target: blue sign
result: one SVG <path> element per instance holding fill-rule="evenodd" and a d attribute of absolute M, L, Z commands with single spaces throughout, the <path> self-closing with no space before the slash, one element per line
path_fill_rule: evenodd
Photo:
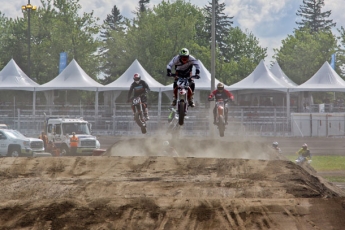
<path fill-rule="evenodd" d="M 336 57 L 335 53 L 331 55 L 331 63 L 330 64 L 333 69 L 335 69 L 335 65 L 336 59 L 335 61 Z"/>
<path fill-rule="evenodd" d="M 66 52 L 62 52 L 61 54 L 60 52 L 60 56 L 59 69 L 59 74 L 64 70 L 67 65 L 67 54 Z"/>

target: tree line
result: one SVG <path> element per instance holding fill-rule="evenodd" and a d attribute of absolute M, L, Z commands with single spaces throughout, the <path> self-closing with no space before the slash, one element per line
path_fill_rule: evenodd
<path fill-rule="evenodd" d="M 41 6 L 35 11 L 31 11 L 30 18 L 31 38 L 30 77 L 38 83 L 43 84 L 51 80 L 58 75 L 60 52 L 68 52 L 68 63 L 74 58 L 85 71 L 90 76 L 102 84 L 107 84 L 117 79 L 129 66 L 136 58 L 157 82 L 164 84 L 172 83 L 165 76 L 167 62 L 183 47 L 188 48 L 193 56 L 201 60 L 208 70 L 210 67 L 211 20 L 212 10 L 212 3 L 199 7 L 183 0 L 169 1 L 164 0 L 152 8 L 148 7 L 149 0 L 140 0 L 132 18 L 123 17 L 115 4 L 104 21 L 100 23 L 100 19 L 94 16 L 92 12 L 81 12 L 81 6 L 78 0 L 41 0 Z M 344 77 L 341 67 L 345 60 L 344 52 L 340 52 L 345 43 L 345 31 L 343 27 L 338 28 L 339 36 L 333 34 L 332 30 L 337 24 L 330 19 L 331 11 L 322 11 L 324 0 L 303 0 L 296 14 L 300 20 L 296 24 L 294 31 L 283 40 L 280 48 L 274 50 L 274 57 L 279 63 L 286 75 L 298 84 L 305 82 L 318 70 L 325 61 L 329 61 L 332 54 L 337 52 L 337 71 L 340 76 Z M 232 25 L 235 16 L 231 16 L 224 14 L 226 4 L 216 0 L 216 78 L 228 85 L 238 82 L 249 75 L 263 58 L 267 58 L 267 48 L 259 46 L 259 39 L 251 32 Z M 0 69 L 2 69 L 12 57 L 26 74 L 28 70 L 28 11 L 23 11 L 23 17 L 8 18 L 0 11 Z M 100 74 L 105 77 L 101 79 L 97 78 Z"/>

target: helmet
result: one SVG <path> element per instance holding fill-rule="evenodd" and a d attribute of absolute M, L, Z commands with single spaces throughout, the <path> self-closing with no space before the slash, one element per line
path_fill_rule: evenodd
<path fill-rule="evenodd" d="M 218 83 L 217 85 L 217 89 L 220 90 L 224 90 L 224 84 L 222 83 Z"/>
<path fill-rule="evenodd" d="M 274 147 L 278 147 L 278 142 L 273 142 L 272 145 Z"/>
<path fill-rule="evenodd" d="M 179 56 L 182 57 L 189 57 L 189 50 L 186 48 L 182 48 L 179 53 Z"/>
<path fill-rule="evenodd" d="M 308 147 L 306 143 L 305 142 L 302 146 L 302 148 L 307 148 Z"/>
<path fill-rule="evenodd" d="M 169 141 L 164 141 L 163 144 L 163 146 L 166 146 L 164 147 L 169 146 Z"/>
<path fill-rule="evenodd" d="M 133 77 L 133 80 L 136 81 L 140 81 L 141 79 L 141 77 L 139 73 L 135 73 Z"/>

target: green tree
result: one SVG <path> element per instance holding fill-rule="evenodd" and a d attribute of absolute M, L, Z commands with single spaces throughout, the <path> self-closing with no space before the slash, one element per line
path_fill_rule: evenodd
<path fill-rule="evenodd" d="M 275 53 L 274 58 L 276 59 L 287 76 L 297 84 L 302 84 L 316 73 L 319 68 L 323 65 L 325 61 L 329 61 L 331 55 L 337 47 L 337 41 L 334 35 L 329 31 L 323 31 L 316 33 L 311 33 L 309 29 L 304 29 L 302 30 L 295 30 L 293 35 L 289 35 L 286 39 L 282 41 L 282 46 L 278 49 L 274 49 Z"/>
<path fill-rule="evenodd" d="M 215 33 L 216 33 L 215 37 L 216 43 L 219 48 L 220 53 L 223 55 L 227 53 L 229 48 L 229 44 L 225 41 L 228 36 L 230 32 L 231 26 L 233 24 L 232 17 L 227 16 L 224 12 L 225 8 L 225 3 L 223 3 L 219 4 L 219 0 L 215 0 Z M 207 35 L 206 40 L 211 43 L 211 35 L 212 13 L 212 2 L 209 2 L 209 6 L 205 6 L 204 9 L 206 13 L 205 31 Z"/>
<path fill-rule="evenodd" d="M 249 75 L 255 68 L 259 63 L 262 60 L 267 56 L 267 48 L 263 48 L 259 46 L 259 41 L 252 33 L 247 31 L 243 32 L 239 27 L 235 27 L 230 29 L 228 36 L 224 40 L 227 45 L 228 43 L 228 51 L 224 55 L 225 58 L 217 58 L 217 63 L 216 68 L 217 78 L 225 83 L 225 84 L 230 85 L 239 81 L 243 79 Z"/>
<path fill-rule="evenodd" d="M 337 25 L 331 20 L 327 19 L 331 15 L 331 11 L 330 10 L 328 11 L 322 12 L 322 8 L 325 4 L 324 5 L 324 0 L 303 0 L 303 4 L 301 5 L 299 10 L 297 11 L 296 15 L 302 18 L 300 22 L 296 22 L 297 25 L 300 25 L 299 29 L 303 28 L 304 27 L 308 27 L 312 33 L 321 31 L 322 30 L 330 30 Z"/>
<path fill-rule="evenodd" d="M 38 10 L 31 14 L 32 56 L 32 75 L 37 81 L 40 84 L 46 83 L 58 75 L 59 55 L 62 52 L 67 52 L 68 56 L 68 63 L 74 58 L 78 63 L 89 76 L 95 79 L 99 72 L 99 64 L 100 60 L 97 54 L 99 46 L 99 42 L 96 37 L 100 30 L 100 26 L 96 24 L 98 19 L 93 17 L 93 12 L 89 13 L 84 13 L 80 16 L 79 11 L 81 7 L 78 0 L 60 1 L 42 0 L 42 6 Z"/>
<path fill-rule="evenodd" d="M 100 49 L 102 60 L 102 64 L 101 69 L 105 76 L 105 77 L 102 81 L 103 84 L 108 84 L 115 80 L 119 76 L 123 73 L 118 71 L 122 70 L 118 68 L 118 63 L 120 63 L 125 51 L 123 48 L 124 44 L 125 34 L 124 19 L 120 12 L 116 6 L 114 6 L 110 14 L 106 18 L 102 26 L 101 36 L 103 45 Z M 108 47 L 113 47 L 113 49 L 109 49 Z"/>

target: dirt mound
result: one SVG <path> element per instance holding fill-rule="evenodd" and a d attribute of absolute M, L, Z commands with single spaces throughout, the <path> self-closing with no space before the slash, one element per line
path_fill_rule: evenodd
<path fill-rule="evenodd" d="M 122 140 L 108 150 L 106 154 L 119 156 L 40 158 L 0 158 L 0 229 L 157 229 L 342 229 L 345 224 L 345 203 L 344 192 L 316 175 L 311 168 L 304 168 L 282 158 L 267 146 L 253 142 L 234 142 L 194 140 L 180 148 L 176 143 L 171 142 L 181 157 L 162 156 L 161 140 L 152 138 L 144 140 L 140 146 L 137 139 Z"/>

